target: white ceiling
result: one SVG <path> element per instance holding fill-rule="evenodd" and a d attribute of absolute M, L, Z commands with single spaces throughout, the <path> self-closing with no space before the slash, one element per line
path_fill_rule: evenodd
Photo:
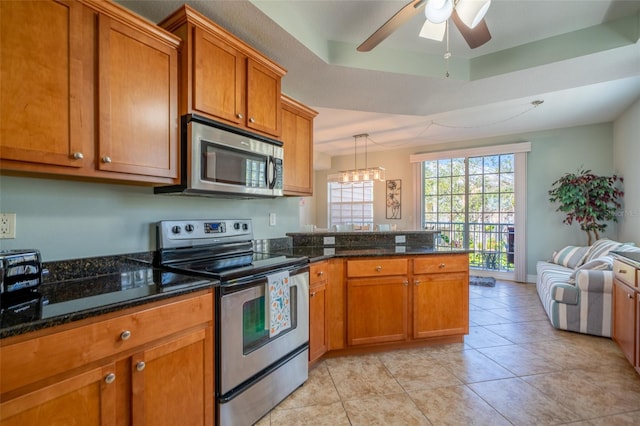
<path fill-rule="evenodd" d="M 121 4 L 154 22 L 159 22 L 183 3 L 187 3 L 286 68 L 288 73 L 283 80 L 283 91 L 320 112 L 315 121 L 314 144 L 316 151 L 332 156 L 353 153 L 355 134 L 369 133 L 369 151 L 490 137 L 612 121 L 640 96 L 640 0 L 493 0 L 485 19 L 493 38 L 483 46 L 471 51 L 454 27 L 450 35 L 450 77 L 446 78 L 445 44 L 417 37 L 425 16 L 421 13 L 368 53 L 357 52 L 355 48 L 397 11 L 409 1 L 257 0 L 188 1 L 172 0 L 116 0 Z M 537 100 L 545 101 L 537 107 L 531 103 Z"/>

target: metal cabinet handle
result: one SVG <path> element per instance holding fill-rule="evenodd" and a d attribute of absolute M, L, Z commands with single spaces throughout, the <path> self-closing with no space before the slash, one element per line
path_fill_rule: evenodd
<path fill-rule="evenodd" d="M 316 292 L 312 292 L 311 294 L 310 292 L 310 297 L 314 297 L 316 294 Z"/>
<path fill-rule="evenodd" d="M 131 332 L 128 330 L 126 330 L 122 332 L 120 336 L 121 340 L 128 340 L 131 336 Z"/>
<path fill-rule="evenodd" d="M 417 287 L 420 283 L 420 280 L 416 280 L 418 279 L 414 280 L 414 283 Z"/>
<path fill-rule="evenodd" d="M 404 286 L 408 286 L 409 283 L 408 280 L 404 280 L 403 283 Z"/>
<path fill-rule="evenodd" d="M 114 382 L 116 378 L 116 377 L 115 373 L 110 373 L 106 375 L 104 380 L 106 384 L 110 384 Z"/>
<path fill-rule="evenodd" d="M 324 275 L 324 271 L 320 271 L 316 274 L 321 277 L 322 276 Z"/>
<path fill-rule="evenodd" d="M 107 156 L 106 156 L 102 157 L 102 159 L 103 163 L 107 163 L 107 164 L 112 162 L 112 161 L 111 157 Z"/>
<path fill-rule="evenodd" d="M 631 294 L 627 293 L 627 297 L 630 299 L 633 299 L 633 294 Z"/>
<path fill-rule="evenodd" d="M 445 264 L 445 263 L 442 263 L 437 266 L 442 269 L 443 267 L 444 269 L 446 265 Z"/>
<path fill-rule="evenodd" d="M 146 365 L 147 364 L 143 361 L 139 361 L 136 365 L 136 370 L 139 372 L 143 371 L 145 369 Z"/>
<path fill-rule="evenodd" d="M 80 160 L 84 158 L 84 155 L 80 152 L 77 152 L 73 153 L 73 158 L 77 160 Z"/>
<path fill-rule="evenodd" d="M 255 121 L 255 118 L 251 117 L 249 120 L 249 122 L 254 123 L 255 123 L 256 119 Z"/>
<path fill-rule="evenodd" d="M 621 274 L 627 274 L 628 272 L 627 270 L 623 269 L 618 269 L 617 272 Z"/>
<path fill-rule="evenodd" d="M 243 114 L 239 113 L 237 115 L 236 113 L 236 117 L 239 119 L 242 119 L 243 118 Z"/>
<path fill-rule="evenodd" d="M 382 270 L 382 266 L 379 266 L 379 265 L 375 267 L 375 269 L 378 273 L 379 272 Z"/>

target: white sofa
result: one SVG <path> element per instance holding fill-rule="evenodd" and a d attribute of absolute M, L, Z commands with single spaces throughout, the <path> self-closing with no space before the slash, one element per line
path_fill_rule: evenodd
<path fill-rule="evenodd" d="M 554 328 L 606 337 L 611 337 L 612 325 L 612 297 L 613 283 L 612 258 L 609 254 L 610 251 L 640 251 L 633 243 L 622 243 L 607 239 L 596 240 L 592 246 L 568 246 L 554 253 L 550 261 L 538 261 L 537 266 L 537 291 L 543 306 Z"/>

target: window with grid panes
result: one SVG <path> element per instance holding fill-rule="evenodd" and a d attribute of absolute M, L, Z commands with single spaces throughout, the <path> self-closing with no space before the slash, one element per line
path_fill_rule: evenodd
<path fill-rule="evenodd" d="M 514 267 L 513 262 L 513 241 L 515 206 L 514 175 L 514 154 L 502 154 L 463 158 L 455 158 L 424 161 L 423 166 L 424 192 L 424 224 L 427 229 L 439 229 L 442 233 L 442 242 L 453 247 L 466 247 L 470 249 L 470 266 L 489 270 L 512 271 Z"/>
<path fill-rule="evenodd" d="M 369 225 L 372 230 L 373 224 L 373 182 L 367 182 L 344 183 L 336 182 L 328 182 L 328 191 L 329 226 L 345 224 L 364 225 Z"/>

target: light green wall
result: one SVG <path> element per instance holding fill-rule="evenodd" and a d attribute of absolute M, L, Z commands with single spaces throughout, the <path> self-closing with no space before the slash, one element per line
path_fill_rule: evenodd
<path fill-rule="evenodd" d="M 623 212 L 619 219 L 618 235 L 620 240 L 627 241 L 632 241 L 640 246 L 640 136 L 640 100 L 638 100 L 614 123 L 614 160 L 615 172 L 624 177 L 624 183 Z"/>
<path fill-rule="evenodd" d="M 0 180 L 0 212 L 17 213 L 17 238 L 0 240 L 0 249 L 33 248 L 41 250 L 43 260 L 48 261 L 155 250 L 155 232 L 152 226 L 156 221 L 170 219 L 253 218 L 254 234 L 256 239 L 283 237 L 285 233 L 299 230 L 298 209 L 298 197 L 289 198 L 237 200 L 177 196 L 154 195 L 151 188 L 134 186 L 22 177 L 2 176 Z M 268 227 L 268 215 L 271 211 L 276 213 L 276 227 Z"/>
<path fill-rule="evenodd" d="M 601 174 L 613 174 L 613 125 L 609 123 L 546 131 L 511 135 L 493 138 L 431 145 L 368 154 L 368 166 L 381 166 L 387 169 L 386 179 L 403 179 L 403 219 L 397 223 L 404 229 L 414 229 L 414 195 L 412 167 L 409 162 L 409 156 L 414 153 L 442 151 L 529 141 L 532 148 L 527 160 L 527 181 L 528 185 L 527 200 L 527 275 L 534 276 L 536 260 L 548 259 L 554 250 L 570 244 L 587 245 L 586 234 L 578 229 L 576 225 L 570 227 L 562 223 L 562 217 L 549 202 L 547 193 L 553 181 L 565 173 L 577 171 L 581 166 Z M 315 192 L 318 224 L 326 226 L 327 209 L 326 198 L 326 175 L 345 168 L 353 168 L 354 156 L 333 157 L 331 170 L 317 172 Z M 376 203 L 374 222 L 392 222 L 384 219 L 383 203 Z M 384 200 L 384 185 L 376 184 L 374 200 Z M 612 225 L 605 236 L 617 238 L 616 227 Z"/>
<path fill-rule="evenodd" d="M 301 224 L 314 223 L 319 227 L 326 227 L 326 175 L 336 170 L 353 167 L 353 155 L 332 159 L 332 170 L 316 172 L 314 198 L 297 198 L 236 200 L 154 195 L 151 188 L 135 186 L 7 176 L 0 177 L 0 211 L 17 213 L 17 239 L 0 241 L 0 249 L 17 248 L 39 248 L 46 261 L 153 250 L 156 244 L 152 226 L 157 220 L 188 218 L 218 218 L 237 217 L 254 219 L 255 238 L 277 238 L 299 230 Z M 400 221 L 386 220 L 383 203 L 377 204 L 374 212 L 376 223 L 396 223 L 400 229 L 414 229 L 413 173 L 409 164 L 409 154 L 420 152 L 528 141 L 532 143 L 532 152 L 528 154 L 527 271 L 529 275 L 535 274 L 535 261 L 549 257 L 553 250 L 568 244 L 586 244 L 586 234 L 561 223 L 561 216 L 547 200 L 547 191 L 553 181 L 563 173 L 574 171 L 583 166 L 597 173 L 610 174 L 614 172 L 613 149 L 614 124 L 602 124 L 486 139 L 370 153 L 367 164 L 386 167 L 388 179 L 403 179 L 402 216 Z M 625 205 L 629 214 L 622 219 L 620 236 L 625 240 L 639 243 L 640 199 L 640 178 L 635 159 L 639 158 L 640 150 L 637 138 L 640 108 L 637 103 L 616 125 L 617 171 L 625 176 Z M 376 184 L 374 199 L 384 199 L 384 184 Z M 268 212 L 277 213 L 277 227 L 268 227 Z M 617 238 L 616 228 L 612 227 L 606 235 L 612 238 Z"/>

